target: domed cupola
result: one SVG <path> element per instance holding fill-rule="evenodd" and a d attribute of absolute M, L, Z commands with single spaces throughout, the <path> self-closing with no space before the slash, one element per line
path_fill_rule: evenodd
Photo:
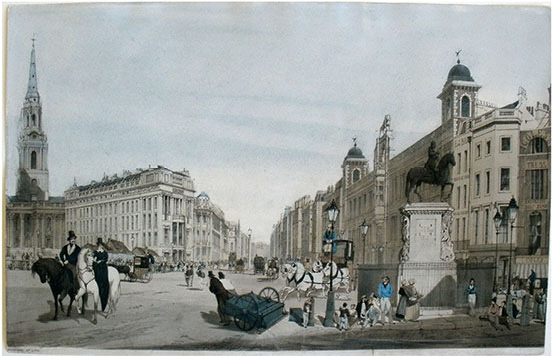
<path fill-rule="evenodd" d="M 202 206 L 208 203 L 210 199 L 208 195 L 204 192 L 202 192 L 198 195 L 197 199 L 199 207 L 200 206 Z"/>
<path fill-rule="evenodd" d="M 474 80 L 471 76 L 471 74 L 469 68 L 464 65 L 460 63 L 460 60 L 457 60 L 457 64 L 453 66 L 450 70 L 448 74 L 447 81 L 447 83 L 454 81 L 461 81 L 474 82 Z"/>
<path fill-rule="evenodd" d="M 343 175 L 346 188 L 358 181 L 367 174 L 368 166 L 367 161 L 362 152 L 360 148 L 358 148 L 356 142 L 356 138 L 353 138 L 354 146 L 350 148 L 343 162 L 342 169 L 343 167 Z"/>
<path fill-rule="evenodd" d="M 458 133 L 459 121 L 464 122 L 473 118 L 476 112 L 476 104 L 478 91 L 481 87 L 474 80 L 468 67 L 460 63 L 460 59 L 457 59 L 457 63 L 449 70 L 447 78 L 441 93 L 438 97 L 442 103 L 442 124 L 452 119 L 453 123 L 452 128 L 454 136 Z M 456 54 L 458 57 L 461 51 L 457 51 Z"/>
<path fill-rule="evenodd" d="M 353 147 L 349 150 L 347 156 L 345 157 L 345 161 L 346 160 L 350 158 L 365 159 L 365 158 L 360 148 L 358 148 L 356 142 L 355 142 Z"/>

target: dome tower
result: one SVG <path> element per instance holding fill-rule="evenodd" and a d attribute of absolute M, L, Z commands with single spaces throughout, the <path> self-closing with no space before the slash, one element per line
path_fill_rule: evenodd
<path fill-rule="evenodd" d="M 358 148 L 356 142 L 356 138 L 353 138 L 354 146 L 348 151 L 347 155 L 344 160 L 342 166 L 343 172 L 344 186 L 348 187 L 357 182 L 367 174 L 368 169 L 368 165 L 367 161 L 362 152 L 360 148 Z"/>
<path fill-rule="evenodd" d="M 457 64 L 450 69 L 448 76 L 441 93 L 438 97 L 442 102 L 442 124 L 450 120 L 454 120 L 454 132 L 456 133 L 459 122 L 474 117 L 475 113 L 475 106 L 478 90 L 482 87 L 476 83 L 472 77 L 468 67 L 460 63 L 460 59 L 457 59 Z"/>

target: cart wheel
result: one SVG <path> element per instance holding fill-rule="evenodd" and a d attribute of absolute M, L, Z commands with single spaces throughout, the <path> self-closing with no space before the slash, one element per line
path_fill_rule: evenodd
<path fill-rule="evenodd" d="M 133 272 L 131 272 L 127 275 L 129 276 L 129 280 L 132 282 L 135 282 L 137 279 L 137 277 L 135 273 Z"/>
<path fill-rule="evenodd" d="M 280 298 L 279 294 L 274 288 L 270 287 L 265 287 L 260 291 L 259 296 L 265 299 L 276 302 L 280 302 Z"/>
<path fill-rule="evenodd" d="M 257 323 L 259 313 L 257 301 L 249 294 L 238 296 L 238 300 L 235 305 L 239 305 L 241 309 L 236 311 L 233 317 L 235 323 L 238 328 L 244 331 L 248 331 L 254 328 Z"/>

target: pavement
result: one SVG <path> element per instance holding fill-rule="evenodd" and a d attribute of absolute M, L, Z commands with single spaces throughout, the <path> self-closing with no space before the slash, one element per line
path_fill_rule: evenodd
<path fill-rule="evenodd" d="M 5 320 L 7 343 L 12 351 L 23 352 L 35 351 L 59 353 L 60 347 L 90 352 L 97 350 L 179 351 L 248 350 L 282 351 L 305 350 L 356 350 L 442 348 L 454 348 L 499 347 L 523 347 L 525 351 L 536 353 L 544 347 L 544 324 L 532 323 L 526 327 L 515 325 L 510 329 L 494 330 L 489 323 L 466 315 L 464 311 L 454 310 L 446 311 L 424 310 L 419 321 L 378 326 L 361 330 L 356 324 L 347 332 L 341 332 L 335 328 L 321 326 L 327 300 L 318 296 L 314 303 L 315 326 L 304 328 L 295 322 L 290 322 L 288 314 L 266 330 L 257 329 L 247 332 L 242 331 L 233 323 L 227 326 L 220 324 L 216 309 L 216 300 L 206 287 L 200 287 L 195 280 L 193 288 L 185 286 L 183 273 L 176 272 L 156 274 L 150 283 L 135 283 L 123 282 L 121 297 L 115 314 L 107 320 L 100 316 L 97 326 L 90 323 L 90 313 L 79 315 L 75 312 L 69 317 L 62 314 L 57 322 L 52 320 L 53 304 L 49 287 L 43 284 L 28 271 L 7 271 Z M 283 287 L 283 280 L 264 280 L 258 276 L 227 273 L 227 278 L 231 280 L 240 295 L 253 291 L 257 293 L 267 285 L 279 290 Z M 299 300 L 293 293 L 285 302 L 285 308 L 302 307 L 305 298 L 303 294 Z M 356 293 L 339 293 L 336 304 L 347 299 L 350 304 L 356 303 Z"/>

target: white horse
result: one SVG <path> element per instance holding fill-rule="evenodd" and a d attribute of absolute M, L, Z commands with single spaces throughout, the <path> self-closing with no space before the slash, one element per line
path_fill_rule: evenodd
<path fill-rule="evenodd" d="M 301 292 L 305 292 L 305 297 L 308 297 L 313 291 L 320 290 L 324 293 L 324 287 L 325 285 L 323 279 L 324 275 L 323 272 L 310 272 L 306 271 L 304 265 L 298 262 L 288 265 L 284 265 L 284 269 L 286 272 L 286 282 L 287 286 L 281 292 L 284 301 L 293 291 L 297 291 L 297 298 L 299 301 Z"/>
<path fill-rule="evenodd" d="M 96 313 L 100 300 L 99 290 L 92 267 L 93 258 L 92 257 L 92 251 L 88 248 L 82 248 L 78 256 L 77 269 L 78 280 L 80 288 L 75 298 L 77 307 L 79 314 L 83 314 L 84 312 L 79 305 L 80 298 L 85 294 L 92 294 L 94 301 L 94 312 L 92 321 L 93 325 L 97 323 Z M 113 267 L 109 266 L 108 269 L 109 293 L 108 303 L 106 308 L 108 308 L 105 314 L 105 318 L 108 318 L 116 309 L 116 305 L 120 296 L 120 279 L 119 272 Z"/>
<path fill-rule="evenodd" d="M 348 267 L 343 268 L 339 268 L 335 262 L 331 262 L 326 265 L 323 270 L 324 276 L 328 278 L 331 278 L 332 282 L 332 287 L 336 289 L 336 290 L 342 287 L 346 289 L 347 292 L 350 292 L 351 284 L 351 278 Z M 332 270 L 330 277 L 330 269 Z"/>
<path fill-rule="evenodd" d="M 317 260 L 312 264 L 312 268 L 313 272 L 322 272 L 324 267 L 324 266 L 321 260 Z"/>

